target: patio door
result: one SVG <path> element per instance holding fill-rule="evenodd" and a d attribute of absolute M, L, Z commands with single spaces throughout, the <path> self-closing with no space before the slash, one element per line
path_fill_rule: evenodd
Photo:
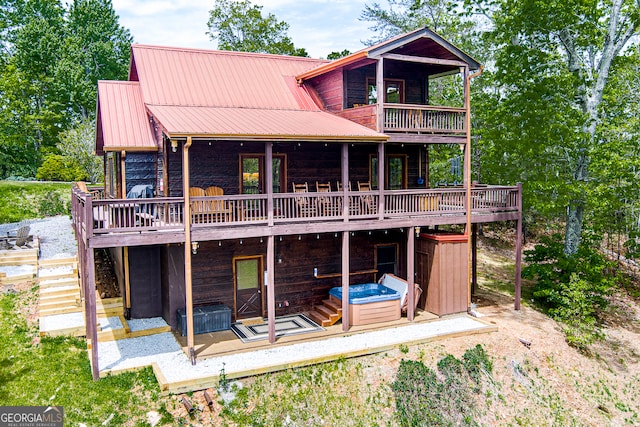
<path fill-rule="evenodd" d="M 263 260 L 262 256 L 253 256 L 249 257 L 238 257 L 233 259 L 234 282 L 235 302 L 235 320 L 257 317 L 263 317 L 263 299 L 262 295 L 263 283 Z"/>

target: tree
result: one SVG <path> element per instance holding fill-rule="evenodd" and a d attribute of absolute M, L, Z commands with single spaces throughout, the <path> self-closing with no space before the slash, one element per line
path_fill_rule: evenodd
<path fill-rule="evenodd" d="M 74 160 L 91 182 L 100 182 L 103 178 L 102 159 L 94 154 L 95 124 L 95 120 L 86 120 L 78 123 L 74 128 L 63 131 L 60 135 L 60 142 L 57 147 L 63 157 Z"/>
<path fill-rule="evenodd" d="M 59 0 L 0 0 L 0 119 L 0 177 L 15 175 L 32 177 L 43 158 L 49 154 L 58 152 L 59 133 L 77 122 L 94 116 L 96 101 L 97 79 L 121 79 L 127 76 L 130 43 L 132 39 L 128 31 L 119 25 L 110 0 L 77 0 L 63 3 Z"/>
<path fill-rule="evenodd" d="M 640 0 L 627 0 L 562 2 L 533 0 L 503 0 L 493 3 L 498 6 L 494 16 L 495 28 L 492 35 L 497 46 L 496 69 L 497 82 L 501 84 L 499 96 L 501 104 L 505 106 L 522 97 L 522 90 L 529 94 L 526 103 L 517 103 L 521 108 L 514 108 L 503 112 L 521 116 L 526 114 L 537 123 L 532 126 L 523 121 L 515 126 L 515 133 L 527 128 L 531 131 L 522 139 L 531 149 L 540 148 L 534 154 L 545 160 L 546 170 L 554 169 L 549 159 L 559 160 L 563 168 L 554 171 L 566 179 L 564 204 L 567 208 L 564 251 L 568 254 L 577 253 L 588 203 L 587 196 L 590 190 L 590 167 L 594 152 L 603 141 L 599 139 L 598 131 L 603 115 L 602 102 L 616 58 L 626 55 L 628 46 L 633 36 L 638 35 L 640 26 Z M 543 134 L 537 137 L 532 131 L 536 127 Z M 543 106 L 541 110 L 531 110 L 536 105 Z M 544 142 L 539 145 L 534 143 L 542 138 Z M 550 128 L 545 128 L 543 122 L 549 122 Z"/>
<path fill-rule="evenodd" d="M 283 21 L 278 21 L 275 15 L 269 13 L 266 17 L 262 17 L 262 6 L 252 5 L 250 1 L 216 0 L 214 7 L 210 12 L 210 17 L 208 23 L 209 31 L 207 32 L 212 40 L 217 40 L 219 49 L 226 50 L 267 53 L 308 57 L 308 54 L 304 48 L 295 48 L 293 43 L 287 34 L 290 25 Z"/>
<path fill-rule="evenodd" d="M 340 52 L 336 52 L 336 51 L 330 53 L 327 57 L 328 60 L 334 60 L 350 55 L 351 53 L 348 49 L 344 49 L 344 50 Z"/>

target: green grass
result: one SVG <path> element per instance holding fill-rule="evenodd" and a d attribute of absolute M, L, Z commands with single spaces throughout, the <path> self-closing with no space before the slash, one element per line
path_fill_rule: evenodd
<path fill-rule="evenodd" d="M 40 218 L 51 215 L 62 214 L 67 214 L 70 212 L 71 190 L 71 183 L 33 182 L 11 181 L 0 181 L 0 223 L 18 222 L 25 219 Z"/>
<path fill-rule="evenodd" d="M 35 287 L 29 291 L 0 295 L 0 405 L 17 405 L 38 406 L 59 405 L 64 407 L 65 425 L 100 425 L 111 416 L 110 425 L 147 425 L 146 412 L 154 410 L 165 416 L 161 423 L 169 423 L 173 420 L 167 412 L 163 397 L 159 395 L 159 387 L 151 369 L 104 378 L 97 382 L 93 382 L 84 340 L 67 337 L 45 338 L 38 342 L 36 329 L 28 325 L 21 310 L 25 310 L 26 301 L 35 298 Z"/>

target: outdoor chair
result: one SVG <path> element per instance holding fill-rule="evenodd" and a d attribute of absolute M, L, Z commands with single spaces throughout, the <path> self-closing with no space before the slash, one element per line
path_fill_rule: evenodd
<path fill-rule="evenodd" d="M 295 206 L 297 217 L 309 217 L 314 215 L 315 211 L 313 204 L 310 197 L 306 196 L 296 196 L 294 200 L 295 200 Z M 301 194 L 301 193 L 308 194 L 308 185 L 305 181 L 305 183 L 301 184 L 292 183 L 294 193 Z"/>
<path fill-rule="evenodd" d="M 360 214 L 366 215 L 375 213 L 376 209 L 374 197 L 370 194 L 365 194 L 360 196 Z M 358 191 L 363 192 L 371 192 L 371 186 L 369 182 L 364 182 L 358 181 Z"/>
<path fill-rule="evenodd" d="M 328 216 L 335 215 L 339 213 L 339 206 L 337 199 L 332 197 L 329 195 L 327 196 L 318 196 L 317 202 L 320 212 L 323 216 Z M 331 193 L 331 186 L 330 182 L 324 183 L 320 183 L 316 180 L 316 191 L 319 193 Z"/>
<path fill-rule="evenodd" d="M 227 221 L 231 220 L 232 215 L 232 210 L 224 200 L 213 200 L 215 201 L 210 201 L 207 207 L 210 208 L 210 213 L 218 218 L 222 221 Z M 208 186 L 205 191 L 205 195 L 209 197 L 218 197 L 224 195 L 224 191 L 221 187 L 215 186 Z"/>

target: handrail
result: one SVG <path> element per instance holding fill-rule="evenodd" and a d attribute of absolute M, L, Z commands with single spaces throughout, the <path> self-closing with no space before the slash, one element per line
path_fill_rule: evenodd
<path fill-rule="evenodd" d="M 146 232 L 166 230 L 184 230 L 184 197 L 170 197 L 135 199 L 112 199 L 92 200 L 91 195 L 73 189 L 72 208 L 74 231 L 85 240 L 94 235 L 118 232 Z M 376 191 L 350 191 L 346 200 L 348 204 L 348 221 L 369 219 L 461 214 L 465 213 L 465 187 L 399 190 L 387 190 L 382 193 L 384 198 L 384 213 L 378 214 L 380 192 Z M 262 194 L 191 197 L 191 225 L 195 228 L 252 225 L 268 225 L 267 196 Z M 343 221 L 343 192 L 306 192 L 302 193 L 278 193 L 273 195 L 273 224 L 304 222 Z M 474 214 L 492 214 L 504 212 L 517 212 L 520 208 L 518 187 L 502 186 L 472 187 L 472 210 Z"/>

